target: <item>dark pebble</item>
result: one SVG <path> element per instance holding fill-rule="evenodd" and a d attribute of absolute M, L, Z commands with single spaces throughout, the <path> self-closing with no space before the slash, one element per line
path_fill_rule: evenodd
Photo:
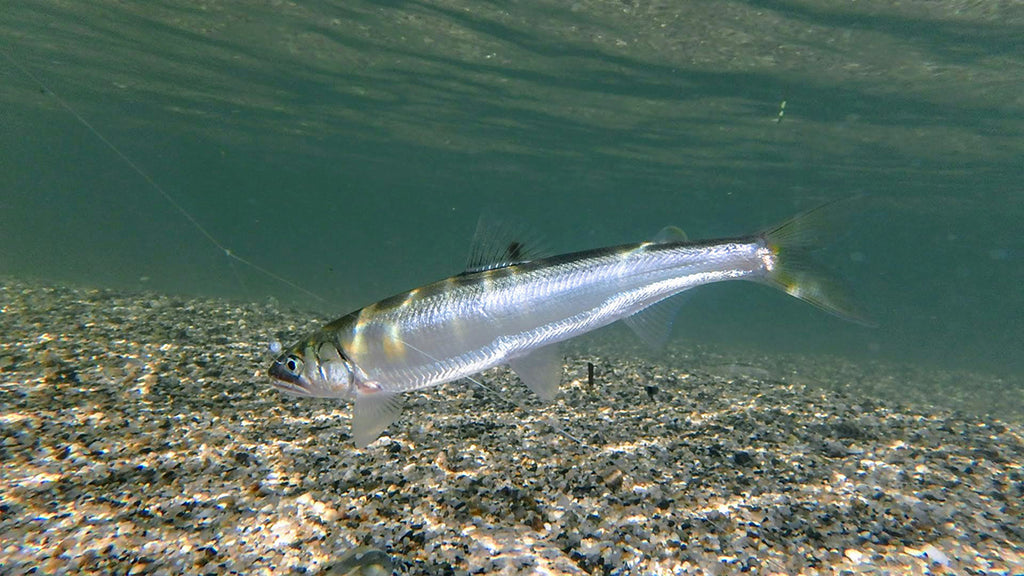
<path fill-rule="evenodd" d="M 733 456 L 733 462 L 737 465 L 743 466 L 750 463 L 753 459 L 751 455 L 746 451 L 741 450 L 736 452 Z"/>

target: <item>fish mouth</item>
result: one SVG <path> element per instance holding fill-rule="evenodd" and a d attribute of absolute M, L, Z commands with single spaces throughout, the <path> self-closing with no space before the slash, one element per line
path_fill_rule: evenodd
<path fill-rule="evenodd" d="M 286 369 L 282 361 L 279 359 L 273 363 L 268 371 L 271 385 L 276 389 L 282 392 L 297 396 L 311 396 L 308 384 L 303 376 L 294 374 Z"/>
<path fill-rule="evenodd" d="M 279 391 L 293 396 L 310 397 L 312 396 L 307 390 L 299 385 L 296 385 L 271 378 L 271 383 L 272 387 Z"/>

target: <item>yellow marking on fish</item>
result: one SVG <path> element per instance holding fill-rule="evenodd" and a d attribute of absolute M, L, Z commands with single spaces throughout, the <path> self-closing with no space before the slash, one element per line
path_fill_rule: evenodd
<path fill-rule="evenodd" d="M 346 350 L 353 356 L 357 358 L 362 357 L 362 356 L 366 349 L 364 334 L 364 330 L 355 330 L 349 343 L 346 347 Z"/>
<path fill-rule="evenodd" d="M 398 307 L 406 307 L 412 305 L 416 301 L 418 293 L 421 292 L 419 288 L 411 290 L 407 293 L 404 299 Z"/>
<path fill-rule="evenodd" d="M 631 248 L 619 251 L 614 257 L 623 265 L 629 265 L 636 256 L 646 251 L 649 247 L 657 244 L 653 242 L 643 242 L 636 245 Z"/>
<path fill-rule="evenodd" d="M 482 276 L 482 285 L 484 292 L 488 292 L 492 290 L 494 285 L 494 276 L 495 270 L 485 270 Z"/>
<path fill-rule="evenodd" d="M 385 355 L 389 360 L 403 359 L 407 351 L 406 346 L 400 336 L 401 331 L 398 323 L 391 323 L 387 328 L 387 332 L 382 340 L 382 348 Z"/>
<path fill-rule="evenodd" d="M 361 357 L 366 351 L 366 340 L 365 335 L 368 324 L 367 317 L 368 317 L 367 310 L 363 309 L 357 316 L 352 330 L 350 342 L 345 347 L 347 351 L 355 357 Z"/>

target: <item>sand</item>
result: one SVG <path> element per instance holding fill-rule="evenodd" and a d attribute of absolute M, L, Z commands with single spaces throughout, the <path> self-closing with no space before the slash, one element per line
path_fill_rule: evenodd
<path fill-rule="evenodd" d="M 286 397 L 267 386 L 268 340 L 289 340 L 326 319 L 277 306 L 51 286 L 6 280 L 0 288 L 0 535 L 0 573 L 236 574 L 572 574 L 891 573 L 1008 574 L 1024 572 L 1024 443 L 1013 397 L 1000 418 L 889 399 L 870 386 L 900 374 L 829 359 L 774 358 L 762 362 L 678 349 L 656 362 L 606 348 L 567 347 L 564 388 L 552 405 L 542 405 L 505 369 L 490 370 L 480 378 L 501 395 L 528 405 L 524 410 L 464 381 L 408 396 L 403 417 L 363 451 L 352 447 L 348 404 Z M 596 382 L 587 383 L 587 362 L 595 364 Z"/>

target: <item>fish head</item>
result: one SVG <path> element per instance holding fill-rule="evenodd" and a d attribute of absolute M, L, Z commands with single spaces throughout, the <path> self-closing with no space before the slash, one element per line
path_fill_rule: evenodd
<path fill-rule="evenodd" d="M 330 342 L 305 341 L 298 344 L 280 354 L 274 361 L 268 371 L 272 386 L 283 392 L 297 396 L 331 398 L 354 398 L 354 366 L 337 345 Z"/>

